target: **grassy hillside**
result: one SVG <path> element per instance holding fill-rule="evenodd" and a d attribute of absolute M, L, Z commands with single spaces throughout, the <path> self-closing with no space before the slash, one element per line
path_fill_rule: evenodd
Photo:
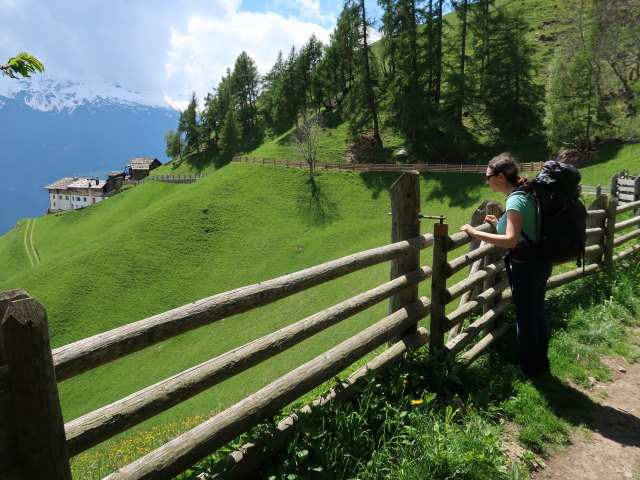
<path fill-rule="evenodd" d="M 24 288 L 46 306 L 50 319 L 53 346 L 58 346 L 173 308 L 210 295 L 291 272 L 361 250 L 388 243 L 390 234 L 388 188 L 399 174 L 321 172 L 315 192 L 306 182 L 306 171 L 257 165 L 231 164 L 197 183 L 184 185 L 149 182 L 87 209 L 36 219 L 34 239 L 43 263 L 28 269 L 22 241 L 23 225 L 0 239 L 0 250 L 7 258 L 0 289 Z M 253 339 L 385 281 L 388 277 L 388 265 L 381 265 L 250 313 L 234 317 L 152 348 L 60 385 L 67 420 Z M 193 400 L 170 414 L 171 418 L 212 409 L 238 399 L 301 362 L 316 355 L 384 315 L 387 305 L 381 305 L 333 329 L 251 372 Z M 450 215 L 452 228 L 466 221 L 469 211 L 488 194 L 477 175 L 440 174 L 423 176 L 423 212 Z M 425 223 L 425 231 L 431 231 L 431 223 Z"/>
<path fill-rule="evenodd" d="M 42 263 L 30 268 L 23 242 L 26 222 L 0 238 L 0 290 L 24 288 L 47 307 L 53 343 L 55 347 L 227 290 L 269 279 L 356 252 L 390 242 L 389 188 L 399 173 L 319 171 L 315 189 L 306 183 L 307 171 L 251 164 L 231 164 L 217 169 L 212 163 L 213 174 L 193 184 L 145 183 L 89 208 L 35 219 L 34 241 Z M 388 277 L 388 264 L 383 264 L 316 288 L 272 305 L 207 326 L 60 384 L 65 420 L 78 416 L 386 281 Z M 246 373 L 224 383 L 147 423 L 144 428 L 216 410 L 236 401 L 386 315 L 385 302 L 333 328 Z M 422 179 L 422 213 L 447 215 L 452 233 L 468 219 L 471 212 L 483 199 L 503 200 L 485 187 L 480 174 L 423 174 Z M 640 171 L 638 144 L 606 148 L 583 173 L 586 184 L 608 184 L 611 175 L 623 168 Z M 432 232 L 432 222 L 423 220 L 423 233 Z M 423 256 L 422 264 L 430 264 L 430 251 Z M 428 284 L 421 287 L 421 294 L 429 295 Z"/>

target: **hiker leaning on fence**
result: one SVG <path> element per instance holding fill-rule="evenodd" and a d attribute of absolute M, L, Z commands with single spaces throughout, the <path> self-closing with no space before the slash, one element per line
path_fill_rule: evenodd
<path fill-rule="evenodd" d="M 550 366 L 548 356 L 549 330 L 544 311 L 545 285 L 551 273 L 552 263 L 541 257 L 535 244 L 538 240 L 537 229 L 537 214 L 535 200 L 525 193 L 528 186 L 528 179 L 518 175 L 518 165 L 516 159 L 506 152 L 495 157 L 489 162 L 486 173 L 486 183 L 493 191 L 502 193 L 507 196 L 504 214 L 498 219 L 492 215 L 487 215 L 484 220 L 493 226 L 497 233 L 480 232 L 471 225 L 464 225 L 459 229 L 482 241 L 508 249 L 505 261 L 512 285 L 513 299 L 515 305 L 519 371 L 526 376 L 531 377 L 550 373 Z"/>

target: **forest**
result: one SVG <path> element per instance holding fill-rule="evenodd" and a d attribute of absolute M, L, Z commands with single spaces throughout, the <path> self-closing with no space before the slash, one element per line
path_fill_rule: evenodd
<path fill-rule="evenodd" d="M 363 0 L 346 0 L 327 45 L 312 35 L 302 47 L 279 55 L 270 70 L 261 76 L 252 57 L 243 51 L 215 88 L 201 100 L 193 94 L 187 108 L 182 112 L 176 129 L 165 134 L 168 156 L 175 158 L 197 151 L 212 149 L 225 158 L 252 149 L 267 139 L 311 125 L 323 126 L 323 117 L 335 112 L 348 127 L 349 142 L 362 144 L 376 161 L 389 161 L 391 156 L 383 143 L 381 131 L 393 131 L 413 157 L 425 161 L 472 161 L 483 147 L 504 145 L 524 137 L 537 137 L 552 153 L 564 148 L 590 151 L 596 143 L 608 140 L 636 140 L 640 131 L 636 118 L 640 95 L 640 1 L 636 0 L 392 0 L 378 0 L 382 13 L 380 18 L 371 18 Z"/>

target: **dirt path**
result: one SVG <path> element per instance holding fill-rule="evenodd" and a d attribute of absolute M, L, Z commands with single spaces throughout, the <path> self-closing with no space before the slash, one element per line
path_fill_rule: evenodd
<path fill-rule="evenodd" d="M 612 369 L 615 380 L 610 383 L 595 382 L 592 388 L 585 390 L 574 386 L 599 404 L 590 411 L 591 418 L 584 418 L 585 430 L 573 432 L 571 439 L 571 443 L 563 453 L 554 456 L 547 461 L 545 468 L 531 474 L 531 480 L 561 479 L 566 480 L 582 479 L 595 480 L 615 480 L 640 479 L 640 364 L 628 365 L 622 358 L 615 358 L 608 361 Z"/>
<path fill-rule="evenodd" d="M 36 219 L 27 219 L 27 222 L 24 234 L 23 242 L 26 253 L 31 266 L 33 266 L 40 263 L 39 255 L 37 251 L 33 242 L 33 233 L 35 229 Z"/>
<path fill-rule="evenodd" d="M 34 260 L 36 264 L 40 264 L 40 258 L 33 241 L 33 236 L 35 228 L 36 223 L 36 219 L 32 219 L 30 236 L 29 241 L 32 251 Z"/>
<path fill-rule="evenodd" d="M 31 219 L 27 219 L 27 222 L 24 233 L 23 242 L 27 257 L 29 261 L 31 267 L 33 267 L 34 266 L 34 262 L 29 245 L 30 242 L 29 237 L 29 228 L 31 223 Z"/>

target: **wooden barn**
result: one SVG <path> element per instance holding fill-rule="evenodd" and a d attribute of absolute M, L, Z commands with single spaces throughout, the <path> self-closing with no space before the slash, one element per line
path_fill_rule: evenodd
<path fill-rule="evenodd" d="M 151 170 L 163 164 L 156 158 L 134 158 L 125 167 L 128 171 L 129 178 L 133 180 L 140 180 L 148 176 Z"/>

